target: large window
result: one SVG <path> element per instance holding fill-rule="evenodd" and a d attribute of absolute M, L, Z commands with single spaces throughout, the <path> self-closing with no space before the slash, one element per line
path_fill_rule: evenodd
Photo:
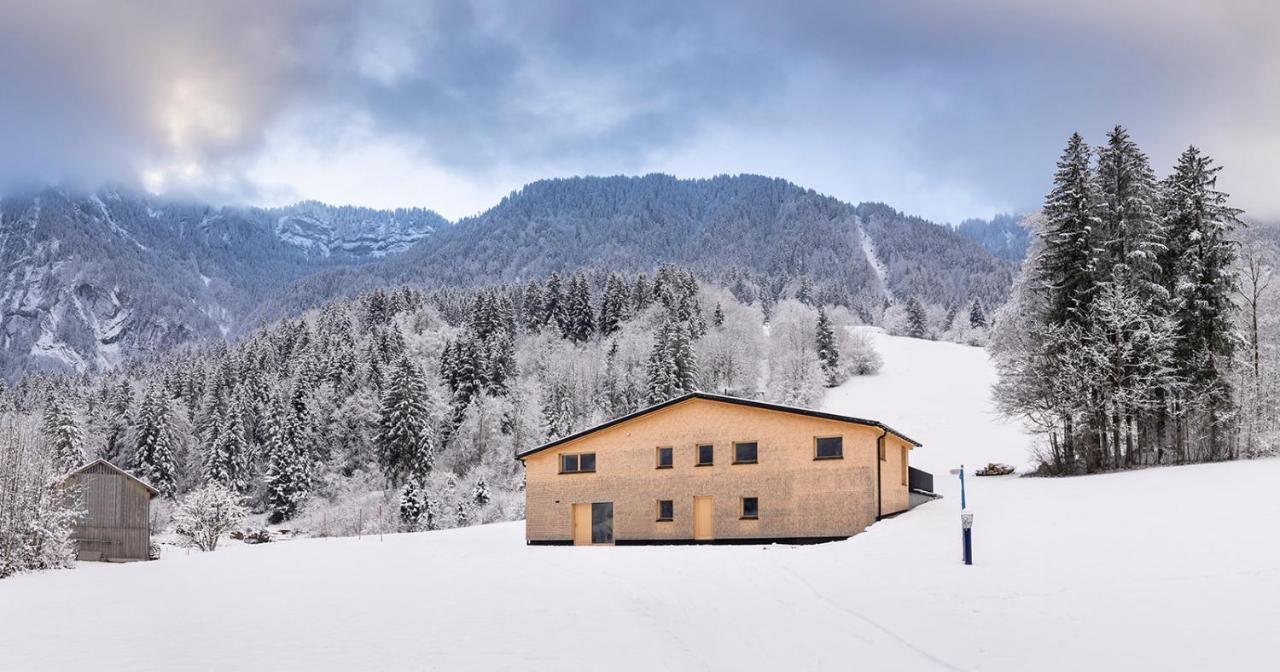
<path fill-rule="evenodd" d="M 712 445 L 707 444 L 697 446 L 697 459 L 696 466 L 711 466 L 714 462 L 714 449 Z"/>
<path fill-rule="evenodd" d="M 656 450 L 656 468 L 662 469 L 665 468 L 672 468 L 673 464 L 673 449 L 670 447 L 658 447 Z"/>
<path fill-rule="evenodd" d="M 657 500 L 657 522 L 668 522 L 673 520 L 673 513 L 674 511 L 673 500 Z"/>
<path fill-rule="evenodd" d="M 815 453 L 815 459 L 842 459 L 843 453 L 842 437 L 819 437 L 816 440 Z"/>
<path fill-rule="evenodd" d="M 592 517 L 591 540 L 593 544 L 608 544 L 613 543 L 613 502 L 608 502 L 592 504 Z"/>
<path fill-rule="evenodd" d="M 741 518 L 745 520 L 753 520 L 759 518 L 759 505 L 757 497 L 741 497 Z"/>
<path fill-rule="evenodd" d="M 755 442 L 738 442 L 734 444 L 734 464 L 749 464 L 757 462 L 758 454 L 758 444 Z"/>
<path fill-rule="evenodd" d="M 909 477 L 909 471 L 908 448 L 904 446 L 901 450 L 901 482 L 904 486 L 908 485 Z"/>
<path fill-rule="evenodd" d="M 582 453 L 578 454 L 561 454 L 560 469 L 561 473 L 587 473 L 596 471 L 596 457 L 594 453 Z"/>

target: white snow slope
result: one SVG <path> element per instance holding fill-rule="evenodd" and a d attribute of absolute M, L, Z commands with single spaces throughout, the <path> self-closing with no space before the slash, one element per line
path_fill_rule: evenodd
<path fill-rule="evenodd" d="M 1280 617 L 1280 506 L 1273 490 L 1280 477 L 1280 460 L 1155 469 L 1073 479 L 970 478 L 977 565 L 959 563 L 957 499 L 948 464 L 1021 460 L 1027 439 L 988 413 L 989 365 L 983 350 L 876 335 L 886 363 L 883 372 L 833 391 L 826 408 L 881 419 L 927 444 L 913 455 L 916 463 L 933 469 L 948 497 L 878 524 L 852 540 L 816 546 L 583 548 L 523 546 L 521 523 L 365 539 L 306 540 L 251 546 L 230 542 L 215 553 L 171 553 L 158 562 L 117 565 L 81 564 L 78 569 L 20 576 L 0 581 L 0 670 L 719 670 L 723 669 L 954 670 L 1268 669 L 1274 666 L 1274 633 Z"/>

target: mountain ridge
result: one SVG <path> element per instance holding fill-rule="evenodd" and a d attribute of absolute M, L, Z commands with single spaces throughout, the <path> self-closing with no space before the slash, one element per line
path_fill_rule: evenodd
<path fill-rule="evenodd" d="M 996 304 L 1006 295 L 1014 267 L 948 227 L 912 217 L 881 203 L 850 204 L 779 178 L 745 175 L 692 179 L 652 175 L 558 178 L 531 182 L 482 213 L 452 223 L 426 208 L 380 210 L 307 201 L 281 208 L 221 207 L 149 196 L 114 188 L 82 193 L 52 188 L 0 199 L 0 373 L 10 377 L 25 369 L 96 370 L 117 366 L 131 357 L 206 338 L 230 337 L 333 299 L 389 285 L 462 286 L 514 282 L 556 271 L 585 269 L 643 271 L 667 262 L 679 263 L 766 300 L 777 299 L 809 283 L 820 301 L 850 306 L 872 323 L 887 304 L 913 296 L 941 305 L 975 297 Z"/>

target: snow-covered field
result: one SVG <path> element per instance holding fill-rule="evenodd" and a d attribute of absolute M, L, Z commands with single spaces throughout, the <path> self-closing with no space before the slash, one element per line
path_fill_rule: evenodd
<path fill-rule="evenodd" d="M 1280 617 L 1280 460 L 1170 468 L 1070 479 L 970 478 L 970 502 L 975 514 L 976 566 L 960 565 L 955 480 L 945 476 L 948 466 L 996 461 L 1025 464 L 1026 436 L 990 415 L 987 389 L 993 375 L 983 350 L 876 335 L 886 365 L 880 375 L 852 382 L 830 394 L 825 408 L 883 420 L 925 443 L 912 460 L 934 473 L 947 497 L 880 524 L 849 541 L 809 547 L 731 547 L 555 548 L 523 546 L 521 523 L 410 535 L 227 546 L 212 554 L 170 554 L 159 562 L 124 565 L 83 564 L 77 569 L 0 580 L 0 670 L 361 670 L 838 669 L 891 670 L 1268 669 L 1275 666 L 1274 633 Z"/>

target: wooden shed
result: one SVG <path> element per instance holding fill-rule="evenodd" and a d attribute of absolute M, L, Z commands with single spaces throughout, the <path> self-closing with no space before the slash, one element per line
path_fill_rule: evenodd
<path fill-rule="evenodd" d="M 159 494 L 155 488 L 105 460 L 99 459 L 69 473 L 62 480 L 62 486 L 68 497 L 72 497 L 83 514 L 73 526 L 72 534 L 77 546 L 77 555 L 80 560 L 126 561 L 148 559 L 151 542 L 150 533 L 150 500 Z"/>

